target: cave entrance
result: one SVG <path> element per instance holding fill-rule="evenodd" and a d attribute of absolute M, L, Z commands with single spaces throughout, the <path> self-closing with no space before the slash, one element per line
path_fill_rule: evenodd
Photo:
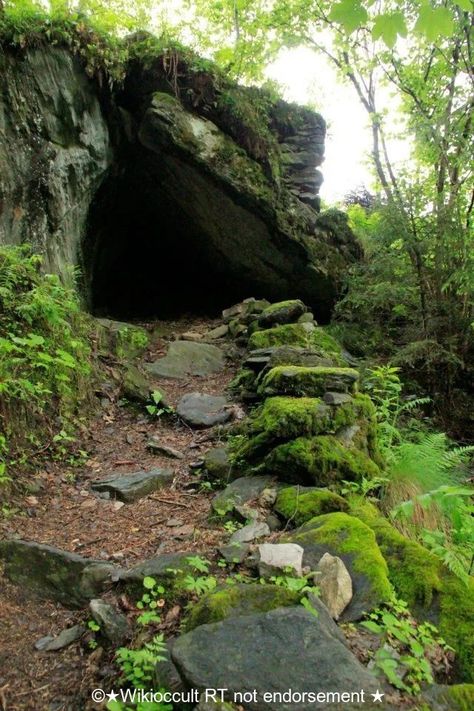
<path fill-rule="evenodd" d="M 120 319 L 173 318 L 187 314 L 216 316 L 226 307 L 249 296 L 259 296 L 260 286 L 240 268 L 219 247 L 221 235 L 217 234 L 210 209 L 206 221 L 206 203 L 220 199 L 217 193 L 210 194 L 207 184 L 199 185 L 199 175 L 189 175 L 189 169 L 181 173 L 164 160 L 158 162 L 142 152 L 137 159 L 128 162 L 122 176 L 110 176 L 98 193 L 91 208 L 87 235 L 83 248 L 83 258 L 89 305 L 93 313 Z M 190 180 L 193 184 L 193 194 L 188 194 Z M 230 214 L 227 220 L 237 219 Z"/>

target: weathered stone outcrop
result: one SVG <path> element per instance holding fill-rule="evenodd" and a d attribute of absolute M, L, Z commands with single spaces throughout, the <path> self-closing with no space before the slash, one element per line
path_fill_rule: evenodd
<path fill-rule="evenodd" d="M 45 257 L 45 268 L 65 276 L 69 267 L 77 264 L 80 245 L 84 235 L 91 202 L 112 161 L 112 152 L 108 126 L 100 104 L 100 93 L 96 84 L 87 77 L 79 60 L 63 48 L 43 47 L 22 52 L 0 52 L 0 243 L 29 243 Z"/>
<path fill-rule="evenodd" d="M 65 275 L 69 264 L 83 266 L 85 294 L 94 310 L 124 315 L 177 313 L 186 309 L 211 310 L 251 293 L 273 299 L 301 297 L 324 319 L 328 318 L 346 266 L 359 257 L 359 249 L 342 215 L 326 224 L 318 213 L 321 175 L 317 168 L 323 160 L 325 125 L 321 115 L 274 98 L 260 90 L 238 86 L 225 79 L 212 65 L 199 63 L 187 53 L 159 49 L 145 60 L 139 39 L 131 40 L 133 60 L 128 63 L 123 84 L 111 88 L 88 77 L 80 59 L 68 49 L 49 45 L 13 47 L 5 43 L 0 56 L 0 243 L 28 242 L 46 256 L 46 268 Z"/>

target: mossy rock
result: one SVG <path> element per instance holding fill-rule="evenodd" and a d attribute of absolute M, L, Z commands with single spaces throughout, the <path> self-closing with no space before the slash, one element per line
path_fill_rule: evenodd
<path fill-rule="evenodd" d="M 314 437 L 300 437 L 274 448 L 265 458 L 261 468 L 283 480 L 293 483 L 321 486 L 327 486 L 343 480 L 354 481 L 360 481 L 363 477 L 371 479 L 380 475 L 380 470 L 376 463 L 363 451 L 352 447 L 348 448 L 333 435 L 321 435 Z"/>
<path fill-rule="evenodd" d="M 323 396 L 326 391 L 331 391 L 351 393 L 355 391 L 359 375 L 357 371 L 351 368 L 347 368 L 320 366 L 313 367 L 295 366 L 275 366 L 264 377 L 258 388 L 258 393 L 263 396 L 282 395 L 317 397 Z"/>
<path fill-rule="evenodd" d="M 221 621 L 230 617 L 236 617 L 269 611 L 281 607 L 286 607 L 298 605 L 301 597 L 299 593 L 293 592 L 281 586 L 268 584 L 264 585 L 258 584 L 237 584 L 224 587 L 203 596 L 197 604 L 193 606 L 185 624 L 185 630 L 189 631 L 201 625 Z"/>
<path fill-rule="evenodd" d="M 140 369 L 133 365 L 127 364 L 124 370 L 122 378 L 121 393 L 122 397 L 134 403 L 149 404 L 153 388 L 151 381 Z M 166 405 L 166 397 L 161 401 Z"/>
<path fill-rule="evenodd" d="M 237 439 L 233 453 L 237 460 L 249 462 L 264 456 L 278 443 L 287 441 L 300 436 L 308 436 L 324 432 L 331 428 L 331 410 L 320 399 L 312 398 L 275 397 L 267 399 L 241 427 L 245 437 Z"/>
<path fill-rule="evenodd" d="M 97 334 L 99 351 L 107 355 L 114 356 L 123 361 L 128 361 L 141 355 L 147 349 L 149 342 L 149 336 L 146 330 L 142 327 L 127 323 L 104 318 L 96 319 L 98 327 Z"/>
<path fill-rule="evenodd" d="M 278 494 L 274 509 L 284 520 L 290 521 L 296 526 L 300 526 L 315 517 L 323 514 L 340 511 L 346 512 L 350 509 L 347 501 L 342 497 L 326 488 L 300 487 L 295 486 L 281 489 Z"/>
<path fill-rule="evenodd" d="M 306 313 L 307 308 L 303 302 L 298 299 L 276 302 L 265 308 L 258 318 L 258 324 L 260 328 L 267 328 L 279 325 L 290 324 L 298 321 L 301 316 Z"/>
<path fill-rule="evenodd" d="M 421 620 L 428 619 L 437 625 L 444 638 L 456 650 L 456 672 L 462 681 L 474 682 L 474 579 L 470 578 L 468 585 L 450 572 L 439 559 L 416 542 L 406 538 L 382 516 L 373 504 L 352 502 L 351 512 L 372 529 L 388 566 L 390 579 L 398 596 L 407 602 L 416 617 Z"/>
<path fill-rule="evenodd" d="M 249 350 L 263 349 L 267 348 L 283 346 L 289 346 L 305 348 L 310 348 L 317 351 L 322 356 L 336 355 L 340 356 L 342 350 L 340 344 L 321 327 L 317 327 L 312 323 L 297 323 L 280 325 L 263 330 L 258 330 L 252 333 L 249 340 L 248 345 Z"/>
<path fill-rule="evenodd" d="M 373 504 L 353 500 L 350 506 L 352 515 L 356 516 L 373 530 L 380 548 L 389 567 L 389 577 L 394 587 L 396 594 L 407 603 L 415 616 L 423 609 L 429 608 L 442 587 L 441 578 L 439 574 L 440 560 L 416 542 L 405 537 L 384 517 L 380 513 Z"/>
<path fill-rule="evenodd" d="M 388 568 L 377 542 L 374 532 L 360 520 L 343 512 L 336 512 L 318 516 L 310 520 L 286 539 L 302 546 L 304 550 L 303 564 L 314 569 L 322 556 L 327 552 L 342 559 L 346 565 L 352 578 L 354 594 L 351 602 L 341 617 L 341 621 L 353 621 L 361 618 L 363 614 L 389 600 L 392 594 L 392 588 L 388 576 Z"/>
<path fill-rule="evenodd" d="M 420 711 L 472 711 L 474 708 L 474 684 L 455 684 L 457 685 L 447 686 L 435 685 L 431 687 L 423 694 L 422 699 L 425 705 L 420 707 Z"/>

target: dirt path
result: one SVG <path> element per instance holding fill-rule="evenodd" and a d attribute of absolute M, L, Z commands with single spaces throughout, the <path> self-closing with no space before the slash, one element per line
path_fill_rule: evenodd
<path fill-rule="evenodd" d="M 0 538 L 15 537 L 48 544 L 89 557 L 112 561 L 125 567 L 159 553 L 188 550 L 205 551 L 222 542 L 223 531 L 208 522 L 211 494 L 201 491 L 189 465 L 197 460 L 213 445 L 207 430 L 193 430 L 175 417 L 164 417 L 152 422 L 143 410 L 127 407 L 115 399 L 103 403 L 101 412 L 84 433 L 79 446 L 89 455 L 81 467 L 71 467 L 48 460 L 34 478 L 40 490 L 17 501 L 18 512 L 0 520 Z M 87 619 L 87 612 L 70 612 L 58 604 L 34 600 L 2 579 L 0 595 L 0 710 L 60 711 L 96 708 L 86 702 L 101 661 L 77 643 L 59 652 L 39 652 L 34 649 L 34 642 L 45 635 L 55 634 L 78 621 Z M 112 470 L 125 473 L 155 467 L 173 468 L 175 475 L 173 486 L 128 505 L 97 497 L 90 489 L 90 483 Z M 175 406 L 182 395 L 196 390 L 211 394 L 222 394 L 235 372 L 230 364 L 222 373 L 212 377 L 156 381 L 165 392 L 171 405 Z M 211 322 L 187 320 L 170 325 L 170 338 L 158 340 L 146 356 L 146 360 L 154 360 L 166 352 L 167 342 L 180 333 L 191 330 L 204 332 L 216 325 Z M 145 445 L 152 434 L 184 454 L 183 459 L 178 460 L 152 454 Z"/>

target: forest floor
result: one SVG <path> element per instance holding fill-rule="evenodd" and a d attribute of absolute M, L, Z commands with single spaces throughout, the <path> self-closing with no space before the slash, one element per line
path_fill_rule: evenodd
<path fill-rule="evenodd" d="M 88 557 L 110 561 L 125 568 L 160 553 L 186 551 L 212 551 L 224 542 L 226 534 L 222 527 L 209 522 L 211 493 L 200 490 L 198 481 L 189 465 L 198 460 L 213 444 L 211 430 L 193 430 L 174 415 L 151 420 L 143 409 L 127 406 L 116 397 L 103 400 L 98 413 L 81 435 L 76 448 L 88 452 L 85 461 L 78 467 L 47 459 L 33 476 L 37 492 L 16 498 L 11 502 L 6 516 L 0 519 L 0 538 L 14 537 L 51 545 Z M 88 618 L 87 611 L 71 611 L 56 603 L 34 600 L 20 588 L 9 584 L 2 578 L 0 596 L 0 711 L 75 711 L 98 707 L 90 702 L 90 693 L 103 670 L 100 648 L 92 653 L 78 642 L 58 652 L 35 651 L 34 642 L 47 635 L 55 635 L 62 630 Z M 91 483 L 111 471 L 126 473 L 155 467 L 171 468 L 175 476 L 172 486 L 130 504 L 100 498 L 91 491 Z M 174 406 L 185 393 L 196 391 L 223 395 L 236 370 L 230 363 L 219 375 L 182 380 L 156 379 L 157 388 L 165 392 L 170 405 Z M 217 324 L 211 321 L 187 319 L 167 324 L 169 337 L 157 340 L 144 357 L 152 362 L 166 353 L 168 343 L 185 331 L 206 332 Z M 147 449 L 147 442 L 152 435 L 185 455 L 179 460 L 153 454 Z"/>

